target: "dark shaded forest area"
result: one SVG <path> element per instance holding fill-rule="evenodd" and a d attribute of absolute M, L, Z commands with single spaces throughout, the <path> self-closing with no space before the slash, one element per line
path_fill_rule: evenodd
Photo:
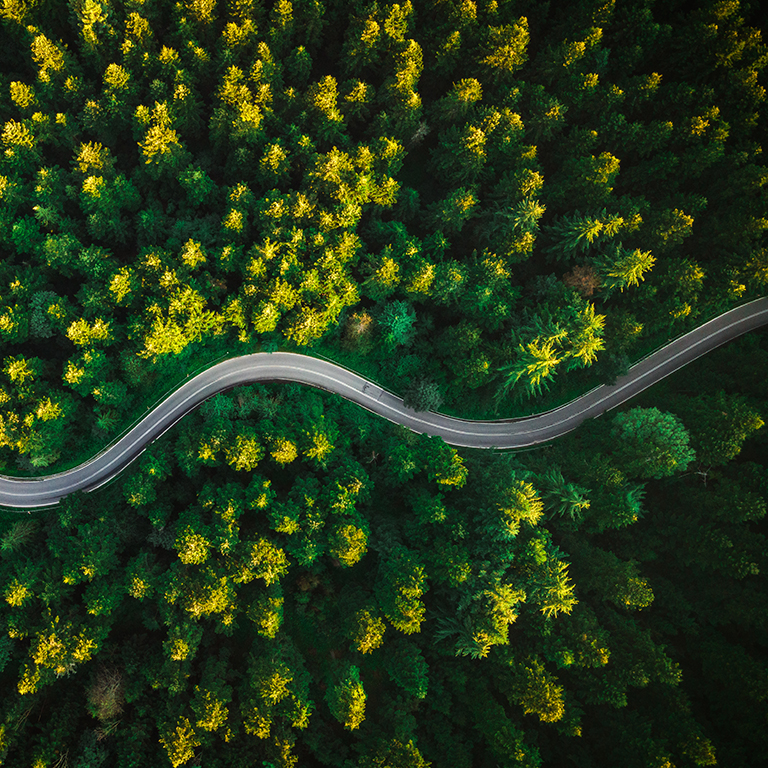
<path fill-rule="evenodd" d="M 628 1 L 351 3 L 332 0 L 129 0 L 5 0 L 0 9 L 0 472 L 47 475 L 91 457 L 189 373 L 225 356 L 285 349 L 330 357 L 398 392 L 412 405 L 479 419 L 536 412 L 615 378 L 649 350 L 724 310 L 765 293 L 768 271 L 765 145 L 767 48 L 749 3 Z M 242 387 L 208 400 L 106 487 L 23 517 L 5 510 L 0 521 L 0 765 L 40 768 L 131 766 L 407 768 L 550 766 L 646 768 L 754 768 L 768 751 L 766 500 L 768 496 L 768 334 L 760 330 L 708 355 L 631 402 L 549 445 L 519 453 L 459 449 L 394 426 L 334 396 L 286 384 Z"/>

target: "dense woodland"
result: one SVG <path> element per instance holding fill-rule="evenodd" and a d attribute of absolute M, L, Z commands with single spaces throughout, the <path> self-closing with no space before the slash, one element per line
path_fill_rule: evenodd
<path fill-rule="evenodd" d="M 331 357 L 399 393 L 414 407 L 487 418 L 540 410 L 622 373 L 645 352 L 726 309 L 767 292 L 766 47 L 755 3 L 664 0 L 342 2 L 338 0 L 4 0 L 0 14 L 0 472 L 21 475 L 53 473 L 94 454 L 187 374 L 225 356 L 284 349 Z M 519 453 L 457 449 L 399 428 L 333 396 L 294 385 L 249 386 L 215 396 L 189 415 L 110 485 L 29 515 L 4 512 L 0 527 L 0 765 L 39 768 L 202 766 L 206 768 L 477 768 L 552 766 L 646 768 L 754 768 L 768 752 L 768 564 L 765 515 L 768 496 L 768 334 L 759 330 L 698 361 L 630 403 L 547 446 Z"/>

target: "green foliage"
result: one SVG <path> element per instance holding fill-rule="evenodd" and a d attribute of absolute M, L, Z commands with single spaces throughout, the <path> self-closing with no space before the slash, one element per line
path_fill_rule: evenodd
<path fill-rule="evenodd" d="M 136 125 L 146 129 L 143 142 L 139 142 L 144 163 L 150 167 L 150 172 L 154 178 L 159 178 L 159 174 L 165 169 L 175 174 L 188 163 L 189 155 L 183 147 L 178 138 L 177 132 L 172 128 L 173 120 L 169 112 L 167 102 L 156 102 L 151 110 L 144 106 L 139 106 L 136 111 L 135 116 Z"/>
<path fill-rule="evenodd" d="M 596 360 L 597 352 L 604 349 L 603 332 L 605 317 L 596 313 L 594 304 L 572 297 L 568 307 L 560 310 L 557 317 L 536 316 L 531 323 L 521 328 L 516 337 L 527 340 L 518 342 L 517 359 L 498 369 L 506 374 L 506 378 L 495 396 L 499 401 L 517 384 L 522 384 L 526 395 L 530 397 L 549 387 L 563 361 L 566 369 L 587 367 Z"/>
<path fill-rule="evenodd" d="M 166 731 L 160 739 L 166 751 L 167 757 L 174 768 L 189 762 L 194 756 L 196 747 L 200 746 L 201 742 L 196 737 L 190 721 L 182 716 L 176 723 L 169 724 Z"/>
<path fill-rule="evenodd" d="M 385 631 L 385 624 L 379 617 L 373 614 L 367 609 L 362 609 L 355 614 L 355 625 L 353 631 L 352 640 L 356 648 L 360 653 L 365 654 L 370 653 L 382 644 Z"/>
<path fill-rule="evenodd" d="M 307 92 L 307 105 L 318 122 L 318 137 L 328 140 L 335 138 L 343 130 L 344 118 L 338 107 L 338 97 L 337 82 L 333 77 L 328 75 L 310 87 Z"/>
<path fill-rule="evenodd" d="M 545 489 L 545 498 L 549 503 L 550 508 L 557 514 L 575 521 L 580 520 L 590 506 L 590 502 L 585 496 L 586 490 L 572 483 L 567 482 L 560 471 L 553 468 L 544 475 Z"/>
<path fill-rule="evenodd" d="M 256 626 L 256 631 L 261 635 L 267 638 L 274 639 L 278 634 L 283 617 L 283 607 L 284 601 L 279 583 L 269 586 L 267 591 L 259 595 L 250 605 L 247 612 L 248 617 Z"/>
<path fill-rule="evenodd" d="M 503 488 L 497 505 L 493 508 L 488 509 L 483 516 L 483 532 L 492 540 L 504 541 L 516 537 L 520 531 L 523 521 L 530 526 L 536 525 L 542 516 L 544 505 L 536 489 L 531 483 L 517 478 L 513 475 Z"/>
<path fill-rule="evenodd" d="M 569 216 L 564 217 L 547 228 L 546 233 L 554 243 L 546 250 L 556 259 L 572 258 L 578 252 L 588 252 L 595 243 L 599 242 L 604 238 L 614 236 L 624 223 L 622 218 L 618 216 L 607 216 L 605 208 L 599 215 L 581 215 L 578 210 Z"/>
<path fill-rule="evenodd" d="M 479 201 L 476 194 L 476 190 L 472 187 L 460 187 L 442 201 L 435 203 L 428 209 L 435 227 L 449 233 L 460 233 L 467 221 L 471 219 Z"/>
<path fill-rule="evenodd" d="M 510 83 L 512 74 L 521 68 L 527 60 L 527 47 L 529 40 L 528 19 L 521 16 L 517 22 L 501 27 L 488 27 L 487 52 L 481 62 L 489 70 L 492 81 Z"/>
<path fill-rule="evenodd" d="M 644 349 L 762 290 L 765 284 L 764 42 L 739 2 L 710 3 L 686 12 L 650 4 L 531 4 L 523 10 L 500 2 L 343 4 L 304 0 L 114 4 L 90 0 L 69 5 L 8 0 L 2 6 L 0 166 L 0 368 L 0 461 L 3 473 L 53 474 L 117 434 L 193 368 L 222 356 L 311 345 L 420 407 L 486 419 L 514 415 L 523 395 L 540 411 L 627 368 Z M 0 551 L 0 754 L 7 765 L 348 765 L 373 766 L 594 764 L 631 765 L 757 765 L 766 755 L 763 641 L 766 632 L 764 438 L 766 357 L 758 337 L 667 383 L 663 401 L 595 422 L 543 450 L 509 456 L 460 450 L 389 426 L 344 402 L 283 385 L 247 387 L 211 400 L 189 415 L 113 484 L 5 524 Z"/>
<path fill-rule="evenodd" d="M 349 524 L 336 527 L 329 539 L 329 553 L 336 558 L 346 567 L 350 567 L 356 564 L 364 555 L 366 551 L 367 537 L 365 531 L 354 525 Z"/>
<path fill-rule="evenodd" d="M 575 587 L 567 572 L 567 564 L 563 562 L 547 563 L 545 567 L 538 571 L 535 591 L 540 601 L 542 614 L 547 618 L 554 618 L 561 614 L 569 614 L 578 602 L 574 595 Z"/>
<path fill-rule="evenodd" d="M 583 478 L 593 489 L 589 496 L 590 504 L 584 516 L 586 527 L 600 532 L 610 528 L 621 528 L 638 521 L 643 515 L 642 501 L 645 495 L 644 486 L 628 483 L 624 473 L 610 460 L 598 453 L 590 462 L 589 467 Z"/>
<path fill-rule="evenodd" d="M 522 590 L 517 590 L 508 584 L 496 583 L 475 584 L 474 594 L 466 596 L 462 602 L 458 616 L 440 618 L 435 636 L 435 642 L 456 636 L 454 650 L 455 656 L 468 656 L 473 659 L 481 659 L 487 657 L 491 648 L 497 645 L 502 646 L 507 644 L 509 625 L 519 617 L 515 607 L 527 597 Z"/>
<path fill-rule="evenodd" d="M 190 526 L 185 526 L 177 535 L 176 544 L 181 562 L 185 564 L 202 564 L 208 559 L 210 543 L 203 535 Z"/>
<path fill-rule="evenodd" d="M 404 395 L 404 405 L 417 411 L 437 411 L 443 402 L 443 397 L 438 384 L 420 375 L 412 381 Z"/>
<path fill-rule="evenodd" d="M 358 728 L 365 719 L 366 695 L 359 674 L 359 669 L 353 665 L 345 665 L 336 677 L 336 681 L 328 686 L 325 696 L 332 716 L 348 730 L 352 731 Z"/>
<path fill-rule="evenodd" d="M 22 548 L 33 539 L 34 535 L 38 528 L 38 524 L 36 520 L 20 520 L 12 525 L 6 532 L 3 537 L 0 546 L 0 552 L 4 554 L 11 554 Z"/>
<path fill-rule="evenodd" d="M 425 614 L 425 607 L 421 599 L 426 590 L 426 575 L 423 567 L 409 550 L 401 546 L 396 546 L 387 559 L 383 560 L 380 565 L 381 573 L 376 585 L 377 598 L 382 611 L 394 628 L 406 634 L 419 633 Z"/>
<path fill-rule="evenodd" d="M 216 192 L 217 188 L 215 184 L 204 170 L 198 167 L 190 166 L 180 175 L 179 180 L 187 195 L 189 201 L 192 206 L 198 207 L 210 201 L 212 195 Z"/>
<path fill-rule="evenodd" d="M 225 450 L 227 462 L 233 469 L 240 471 L 253 471 L 264 455 L 264 451 L 257 439 L 256 433 L 252 430 L 238 432 L 230 444 Z"/>
<path fill-rule="evenodd" d="M 655 408 L 642 408 L 638 407 L 616 415 L 613 420 L 612 436 L 616 441 L 616 452 L 629 472 L 640 478 L 658 478 L 685 470 L 695 457 L 695 452 L 689 445 L 690 437 L 679 417 L 669 413 L 664 413 Z"/>
<path fill-rule="evenodd" d="M 533 659 L 513 666 L 513 686 L 509 694 L 510 698 L 522 708 L 525 714 L 534 714 L 543 722 L 555 722 L 562 719 L 565 711 L 564 690 L 562 686 L 558 685 L 556 679 L 546 671 L 540 661 Z"/>
<path fill-rule="evenodd" d="M 252 544 L 247 552 L 248 559 L 246 563 L 254 578 L 262 578 L 268 586 L 275 582 L 288 571 L 288 560 L 283 551 L 266 539 L 261 538 Z"/>
<path fill-rule="evenodd" d="M 636 286 L 645 279 L 645 275 L 654 265 L 655 259 L 649 251 L 644 252 L 637 249 L 630 251 L 623 249 L 621 243 L 609 246 L 604 254 L 597 261 L 597 271 L 600 278 L 601 286 L 609 293 L 617 288 L 622 291 L 627 287 Z"/>
<path fill-rule="evenodd" d="M 743 397 L 728 395 L 722 390 L 712 395 L 705 395 L 678 401 L 675 406 L 678 415 L 690 429 L 692 447 L 695 451 L 698 462 L 706 467 L 724 465 L 738 456 L 744 442 L 750 435 L 764 426 L 764 421 L 759 411 L 749 405 Z"/>
<path fill-rule="evenodd" d="M 385 658 L 384 665 L 387 672 L 394 683 L 402 688 L 409 694 L 417 699 L 426 699 L 428 688 L 428 665 L 419 648 L 410 641 L 400 639 L 388 647 L 388 654 Z"/>
<path fill-rule="evenodd" d="M 384 342 L 390 347 L 400 346 L 408 343 L 413 333 L 413 326 L 416 321 L 416 315 L 412 307 L 404 301 L 389 302 L 384 308 L 378 321 L 384 332 Z"/>
<path fill-rule="evenodd" d="M 388 766 L 395 768 L 428 768 L 432 765 L 425 760 L 412 740 L 404 743 L 397 739 L 388 742 L 382 741 L 372 755 L 365 758 L 362 764 L 366 768 L 384 768 Z"/>

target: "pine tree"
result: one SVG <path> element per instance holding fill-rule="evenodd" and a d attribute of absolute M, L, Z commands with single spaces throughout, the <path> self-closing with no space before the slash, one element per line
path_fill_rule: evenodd
<path fill-rule="evenodd" d="M 413 642 L 403 639 L 399 639 L 387 645 L 384 666 L 391 680 L 410 695 L 418 699 L 425 699 L 428 691 L 428 665 L 421 650 Z"/>
<path fill-rule="evenodd" d="M 139 106 L 135 113 L 135 122 L 138 130 L 146 128 L 143 142 L 139 142 L 145 165 L 149 165 L 149 171 L 153 178 L 159 178 L 161 174 L 166 173 L 176 175 L 189 164 L 190 156 L 179 140 L 176 130 L 171 129 L 173 121 L 166 101 L 156 103 L 151 110 L 144 106 Z"/>
<path fill-rule="evenodd" d="M 583 308 L 574 307 L 574 326 L 568 337 L 569 351 L 570 358 L 568 362 L 568 370 L 577 367 L 585 367 L 590 365 L 597 359 L 597 352 L 605 348 L 605 343 L 603 339 L 603 331 L 605 323 L 605 316 L 596 314 L 594 304 L 585 301 Z"/>
<path fill-rule="evenodd" d="M 391 348 L 396 346 L 407 345 L 410 341 L 414 331 L 413 326 L 416 321 L 416 315 L 411 305 L 403 301 L 390 302 L 385 306 L 379 319 L 379 323 L 384 332 L 384 340 L 386 345 Z"/>
<path fill-rule="evenodd" d="M 382 619 L 374 612 L 369 608 L 363 608 L 355 613 L 351 637 L 356 649 L 363 654 L 372 653 L 376 648 L 381 647 L 386 627 Z"/>
<path fill-rule="evenodd" d="M 337 525 L 329 537 L 329 554 L 336 558 L 346 567 L 350 567 L 356 564 L 366 554 L 367 534 L 363 529 L 354 524 Z"/>
<path fill-rule="evenodd" d="M 487 38 L 485 45 L 487 54 L 480 60 L 489 73 L 491 80 L 496 83 L 512 83 L 511 76 L 527 62 L 527 47 L 530 40 L 527 17 L 520 17 L 515 23 L 500 27 L 488 27 Z"/>
<path fill-rule="evenodd" d="M 256 632 L 263 637 L 274 639 L 277 635 L 282 625 L 284 600 L 280 584 L 276 583 L 268 586 L 266 591 L 259 594 L 251 603 L 246 612 L 249 619 L 255 624 Z"/>
<path fill-rule="evenodd" d="M 433 224 L 442 231 L 460 233 L 465 224 L 473 215 L 478 202 L 477 189 L 472 187 L 461 187 L 457 189 L 444 199 L 431 205 L 428 209 L 428 213 L 431 217 Z"/>
<path fill-rule="evenodd" d="M 548 506 L 557 514 L 561 516 L 566 516 L 575 521 L 579 521 L 583 516 L 590 505 L 590 501 L 585 496 L 587 490 L 575 484 L 567 482 L 559 469 L 552 468 L 543 476 L 545 487 L 544 497 L 549 502 Z"/>
<path fill-rule="evenodd" d="M 554 337 L 547 339 L 539 337 L 526 344 L 518 344 L 517 360 L 498 369 L 507 376 L 498 392 L 497 398 L 503 398 L 513 386 L 522 380 L 526 393 L 530 396 L 540 393 L 543 385 L 546 389 L 552 377 L 562 360 L 562 354 L 554 347 L 558 340 Z"/>
<path fill-rule="evenodd" d="M 189 762 L 195 756 L 195 750 L 201 743 L 197 737 L 194 729 L 187 717 L 182 717 L 177 722 L 167 725 L 165 731 L 161 736 L 160 740 L 164 747 L 168 758 L 174 768 Z"/>
<path fill-rule="evenodd" d="M 626 287 L 636 286 L 645 279 L 645 275 L 653 266 L 656 260 L 650 251 L 642 251 L 638 249 L 628 250 L 623 248 L 621 243 L 608 245 L 605 251 L 595 259 L 595 266 L 604 292 L 609 296 L 617 287 L 623 292 Z"/>
<path fill-rule="evenodd" d="M 600 236 L 604 229 L 603 221 L 599 217 L 583 216 L 577 211 L 572 214 L 561 219 L 547 228 L 546 233 L 554 242 L 546 251 L 556 260 L 572 258 L 578 252 L 584 253 L 591 247 Z"/>
<path fill-rule="evenodd" d="M 387 112 L 381 112 L 374 124 L 374 130 L 385 135 L 394 135 L 401 138 L 407 138 L 409 142 L 419 129 L 422 111 L 422 100 L 416 89 L 423 67 L 423 56 L 421 46 L 415 40 L 411 39 L 397 44 L 397 52 L 393 54 L 394 73 L 384 81 L 378 95 L 379 100 Z M 388 130 L 380 130 L 386 120 Z M 395 5 L 392 14 L 400 7 Z M 387 26 L 385 21 L 385 31 Z"/>
<path fill-rule="evenodd" d="M 443 402 L 443 397 L 439 385 L 435 382 L 423 376 L 419 375 L 412 380 L 404 394 L 404 402 L 405 406 L 420 412 L 433 411 L 437 411 Z"/>
<path fill-rule="evenodd" d="M 482 128 L 468 123 L 461 129 L 456 125 L 441 133 L 440 144 L 432 153 L 432 166 L 435 172 L 451 187 L 457 187 L 475 184 L 485 164 L 487 156 L 485 148 L 487 138 Z"/>
<path fill-rule="evenodd" d="M 313 84 L 308 88 L 306 96 L 307 105 L 310 109 L 316 120 L 314 133 L 321 139 L 327 141 L 338 141 L 345 128 L 344 117 L 338 106 L 338 88 L 336 79 L 329 75 L 318 82 Z"/>
<path fill-rule="evenodd" d="M 234 438 L 225 449 L 227 463 L 235 470 L 252 472 L 264 455 L 264 450 L 257 438 L 257 432 L 252 428 L 245 426 L 238 430 Z"/>
<path fill-rule="evenodd" d="M 700 395 L 694 398 L 677 398 L 673 400 L 675 411 L 687 426 L 691 435 L 691 446 L 695 451 L 698 462 L 705 467 L 725 465 L 739 454 L 745 441 L 751 434 L 764 426 L 764 421 L 760 413 L 743 398 L 737 395 L 730 395 L 721 390 L 712 395 Z"/>
<path fill-rule="evenodd" d="M 511 701 L 520 706 L 525 714 L 536 714 L 541 722 L 555 722 L 561 720 L 565 713 L 564 690 L 563 686 L 557 684 L 557 679 L 546 670 L 539 659 L 531 658 L 523 662 L 511 663 L 512 673 L 512 685 L 505 692 Z"/>
<path fill-rule="evenodd" d="M 354 15 L 345 33 L 345 39 L 340 60 L 342 62 L 348 76 L 359 76 L 366 68 L 379 63 L 383 46 L 381 25 L 374 12 L 365 17 Z"/>
<path fill-rule="evenodd" d="M 408 634 L 418 633 L 424 619 L 425 607 L 420 599 L 426 590 L 426 576 L 423 566 L 417 561 L 412 552 L 401 546 L 396 546 L 387 558 L 380 563 L 381 574 L 376 583 L 377 599 L 385 616 L 398 631 Z"/>
<path fill-rule="evenodd" d="M 377 747 L 368 754 L 363 757 L 360 764 L 362 768 L 410 768 L 431 768 L 432 763 L 426 761 L 412 739 L 405 741 L 394 738 L 389 741 L 380 738 Z"/>
<path fill-rule="evenodd" d="M 357 729 L 365 719 L 366 696 L 364 688 L 360 678 L 360 671 L 358 667 L 348 664 L 344 664 L 340 672 L 335 675 L 335 679 L 328 687 L 325 695 L 325 699 L 334 718 L 350 731 Z"/>
<path fill-rule="evenodd" d="M 5 555 L 16 552 L 30 542 L 38 528 L 38 521 L 29 519 L 16 522 L 5 533 L 0 544 L 0 551 Z"/>

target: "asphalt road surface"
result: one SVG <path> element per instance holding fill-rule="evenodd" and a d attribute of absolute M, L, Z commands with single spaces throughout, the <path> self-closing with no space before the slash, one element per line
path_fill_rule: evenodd
<path fill-rule="evenodd" d="M 0 476 L 0 506 L 28 509 L 53 505 L 66 495 L 79 490 L 91 491 L 110 481 L 154 441 L 190 411 L 211 396 L 239 385 L 255 382 L 288 381 L 310 385 L 342 396 L 395 423 L 403 425 L 415 432 L 441 437 L 447 444 L 464 447 L 510 449 L 532 446 L 554 439 L 574 429 L 586 419 L 595 417 L 622 404 L 643 390 L 715 348 L 745 333 L 768 323 L 768 296 L 726 312 L 672 342 L 635 365 L 613 385 L 603 385 L 556 409 L 530 417 L 493 421 L 468 421 L 430 412 L 416 412 L 404 406 L 401 399 L 360 376 L 332 363 L 305 355 L 283 352 L 254 354 L 226 360 L 188 380 L 121 438 L 88 461 L 75 468 L 58 474 L 32 479 Z"/>

